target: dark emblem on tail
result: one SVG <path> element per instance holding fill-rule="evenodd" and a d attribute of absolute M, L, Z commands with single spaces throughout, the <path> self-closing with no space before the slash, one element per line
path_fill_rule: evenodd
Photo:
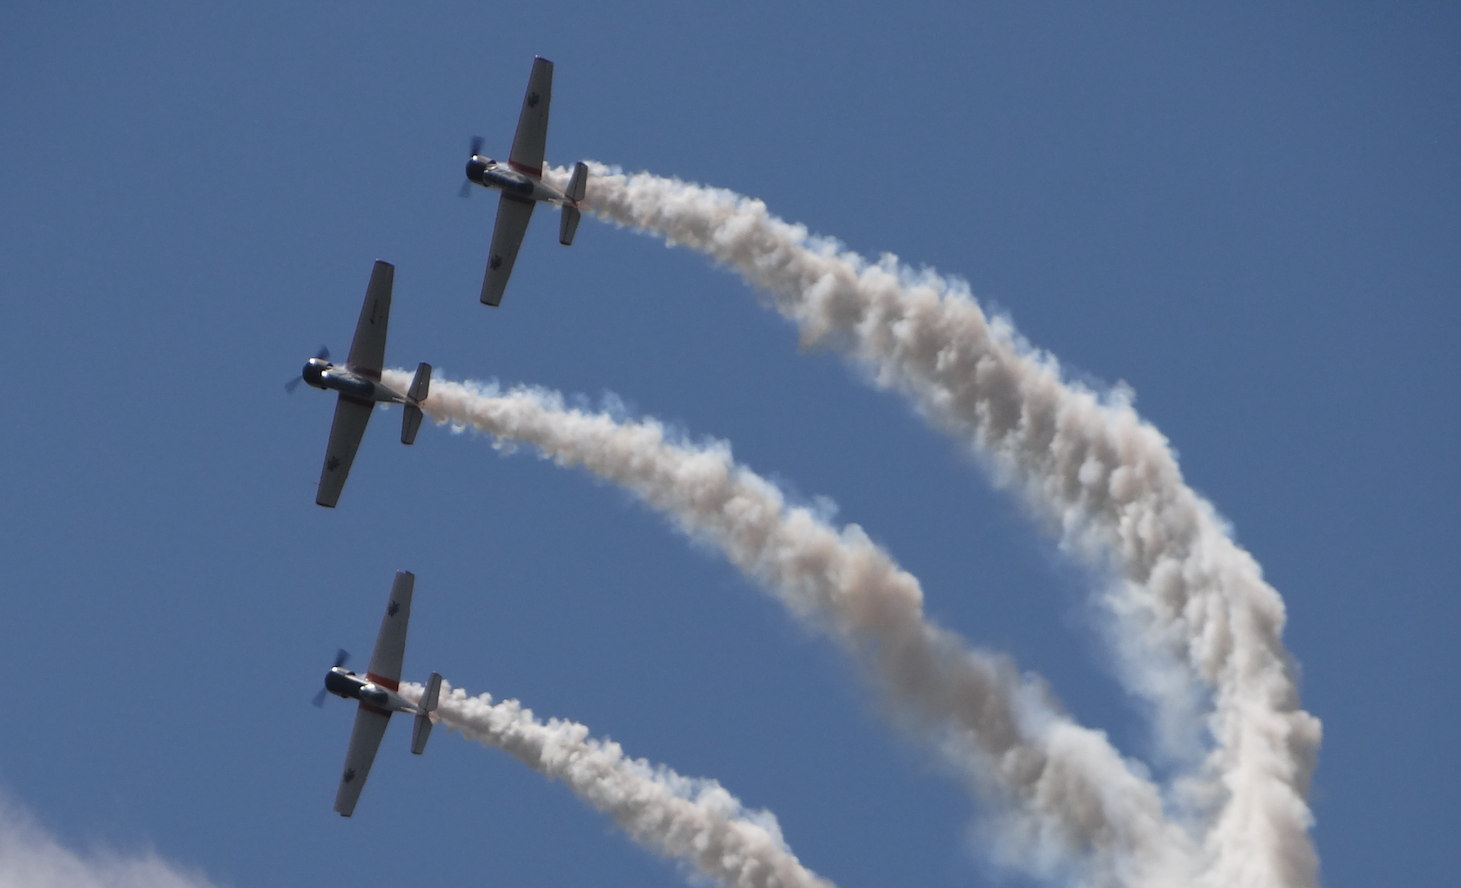
<path fill-rule="evenodd" d="M 346 769 L 343 775 L 343 782 L 348 784 L 352 781 L 356 773 L 354 769 Z"/>
<path fill-rule="evenodd" d="M 539 101 L 539 95 L 535 92 L 531 92 L 527 98 L 527 105 L 531 108 L 536 107 Z"/>
<path fill-rule="evenodd" d="M 337 469 L 340 463 L 340 458 L 336 456 L 332 456 L 327 459 L 326 464 L 327 470 L 332 472 Z"/>
<path fill-rule="evenodd" d="M 399 608 L 398 602 L 392 600 L 389 605 L 387 612 L 388 616 L 393 616 L 398 612 Z"/>
<path fill-rule="evenodd" d="M 499 255 L 493 254 L 489 263 L 489 269 L 496 270 L 502 265 L 502 257 Z"/>

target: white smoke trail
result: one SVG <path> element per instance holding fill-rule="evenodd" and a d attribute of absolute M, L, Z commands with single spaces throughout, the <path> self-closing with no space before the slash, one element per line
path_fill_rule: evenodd
<path fill-rule="evenodd" d="M 65 847 L 18 808 L 0 798 L 0 888 L 212 888 L 212 884 L 203 875 L 186 871 L 162 859 L 152 852 L 126 856 L 109 850 L 82 854 Z"/>
<path fill-rule="evenodd" d="M 875 264 L 769 214 L 762 201 L 644 173 L 629 175 L 594 164 L 586 201 L 599 216 L 705 253 L 771 296 L 775 309 L 798 325 L 804 345 L 836 347 L 867 372 L 876 385 L 905 393 L 930 423 L 967 444 L 991 466 L 996 482 L 1017 488 L 1038 513 L 1056 524 L 1065 548 L 1119 575 L 1102 598 L 1118 622 L 1125 680 L 1157 706 L 1163 735 L 1175 738 L 1202 708 L 1213 740 L 1199 778 L 1184 781 L 1189 798 L 1208 818 L 1204 834 L 1213 885 L 1316 886 L 1318 862 L 1307 831 L 1313 819 L 1305 799 L 1319 744 L 1320 722 L 1299 707 L 1295 668 L 1281 641 L 1285 607 L 1253 558 L 1233 541 L 1212 506 L 1187 486 L 1164 436 L 1138 416 L 1122 390 L 1102 397 L 1062 378 L 1056 359 L 1025 344 L 1006 319 L 986 317 L 963 282 L 904 267 L 890 254 Z"/>
<path fill-rule="evenodd" d="M 765 810 L 748 810 L 715 780 L 688 778 L 643 760 L 627 758 L 618 743 L 591 738 L 586 725 L 558 719 L 541 722 L 515 699 L 493 704 L 490 694 L 473 697 L 444 683 L 435 716 L 448 728 L 486 746 L 500 748 L 549 779 L 561 781 L 587 804 L 609 815 L 633 840 L 662 856 L 677 859 L 728 888 L 833 888 L 832 883 L 805 869 L 784 842 L 776 816 Z M 403 695 L 419 701 L 421 685 L 402 686 Z"/>
<path fill-rule="evenodd" d="M 1183 833 L 1165 821 L 1157 789 L 1134 774 L 1101 733 L 1081 728 L 1058 711 L 1038 682 L 1025 683 L 1009 665 L 971 650 L 924 618 L 919 582 L 900 568 L 854 524 L 838 531 L 810 509 L 789 505 L 776 487 L 733 461 L 724 442 L 693 445 L 674 439 L 660 423 L 568 409 L 556 393 L 524 389 L 507 391 L 437 380 L 424 407 L 434 419 L 469 426 L 505 441 L 530 443 L 563 466 L 580 466 L 627 489 L 672 518 L 687 534 L 720 548 L 739 569 L 758 580 L 797 615 L 824 629 L 872 667 L 873 674 L 905 714 L 941 740 L 941 749 L 978 789 L 996 792 L 1010 810 L 999 826 L 1008 846 L 1024 849 L 1025 858 L 1009 861 L 1044 874 L 1080 870 L 1092 884 L 1169 885 L 1182 883 L 1190 873 L 1190 849 Z M 404 371 L 386 371 L 387 385 L 410 384 Z"/>

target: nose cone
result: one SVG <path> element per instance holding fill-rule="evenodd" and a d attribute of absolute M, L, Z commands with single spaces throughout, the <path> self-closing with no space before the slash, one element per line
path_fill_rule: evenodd
<path fill-rule="evenodd" d="M 360 683 L 349 678 L 342 669 L 336 668 L 327 673 L 325 679 L 325 689 L 335 695 L 344 698 L 358 697 L 359 693 Z"/>
<path fill-rule="evenodd" d="M 483 181 L 483 174 L 487 168 L 487 163 L 475 155 L 467 161 L 465 173 L 468 180 L 481 185 Z"/>
<path fill-rule="evenodd" d="M 301 375 L 305 382 L 311 386 L 322 389 L 325 388 L 322 377 L 324 370 L 328 365 L 320 359 L 312 358 L 304 366 Z"/>

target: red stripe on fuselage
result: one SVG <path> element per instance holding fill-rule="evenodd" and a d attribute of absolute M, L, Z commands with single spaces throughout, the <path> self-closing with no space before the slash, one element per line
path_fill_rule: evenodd
<path fill-rule="evenodd" d="M 521 163 L 515 161 L 509 160 L 508 165 L 511 169 L 537 179 L 541 179 L 542 173 L 542 168 L 533 168 Z"/>
<path fill-rule="evenodd" d="M 399 690 L 399 681 L 382 677 L 373 673 L 368 672 L 366 676 L 367 680 L 375 684 L 388 689 L 394 692 Z"/>

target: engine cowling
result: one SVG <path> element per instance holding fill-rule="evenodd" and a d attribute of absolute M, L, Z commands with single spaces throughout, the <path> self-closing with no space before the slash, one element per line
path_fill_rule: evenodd
<path fill-rule="evenodd" d="M 489 159 L 485 159 L 474 154 L 469 160 L 466 165 L 466 175 L 467 179 L 477 184 L 484 184 L 483 175 L 488 168 L 495 164 Z"/>

